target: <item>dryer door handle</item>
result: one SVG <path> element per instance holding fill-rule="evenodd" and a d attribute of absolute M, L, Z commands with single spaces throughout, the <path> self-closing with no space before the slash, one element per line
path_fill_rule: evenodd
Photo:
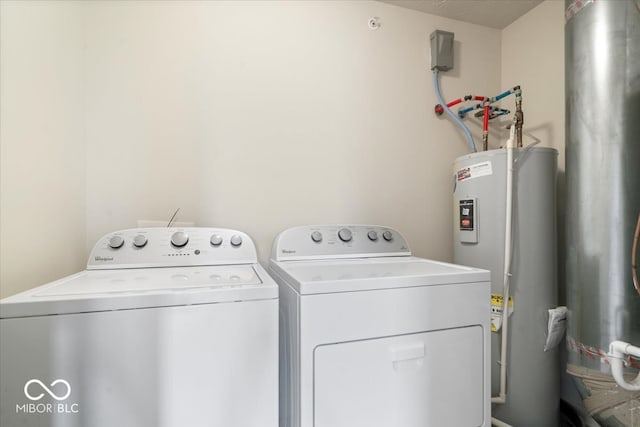
<path fill-rule="evenodd" d="M 391 359 L 392 363 L 394 363 L 411 360 L 418 359 L 423 359 L 425 355 L 425 346 L 424 342 L 421 342 L 413 344 L 395 347 L 390 347 Z"/>

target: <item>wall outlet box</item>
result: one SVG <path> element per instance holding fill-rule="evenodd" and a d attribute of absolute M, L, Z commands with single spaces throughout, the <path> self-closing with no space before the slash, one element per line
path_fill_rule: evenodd
<path fill-rule="evenodd" d="M 435 30 L 430 36 L 431 66 L 431 70 L 436 69 L 440 71 L 447 71 L 453 68 L 453 47 L 454 33 L 440 30 Z"/>
<path fill-rule="evenodd" d="M 140 228 L 163 227 L 167 227 L 168 220 L 137 220 L 137 227 Z M 176 227 L 180 228 L 189 227 L 194 227 L 196 223 L 187 221 L 175 221 L 171 223 L 171 227 Z"/>

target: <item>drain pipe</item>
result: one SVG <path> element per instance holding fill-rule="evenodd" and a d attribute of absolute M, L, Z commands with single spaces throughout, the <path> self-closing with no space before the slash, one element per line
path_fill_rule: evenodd
<path fill-rule="evenodd" d="M 491 423 L 493 426 L 500 427 L 512 427 L 512 426 L 497 419 L 492 417 L 491 419 Z"/>
<path fill-rule="evenodd" d="M 491 402 L 493 403 L 502 404 L 506 403 L 507 352 L 508 346 L 508 308 L 510 281 L 511 276 L 510 269 L 512 250 L 512 231 L 513 197 L 513 177 L 514 173 L 513 162 L 513 152 L 515 147 L 516 133 L 516 122 L 517 118 L 514 116 L 513 123 L 510 129 L 510 136 L 506 144 L 507 161 L 505 223 L 504 260 L 503 277 L 504 275 L 503 296 L 501 341 L 500 364 L 500 387 L 498 396 L 492 397 Z"/>
<path fill-rule="evenodd" d="M 637 377 L 629 382 L 626 381 L 623 374 L 623 366 L 626 358 L 632 356 L 640 359 L 640 348 L 633 346 L 628 343 L 620 341 L 614 341 L 610 343 L 608 356 L 607 358 L 611 366 L 611 372 L 617 384 L 622 388 L 630 392 L 640 391 L 640 373 L 638 373 Z"/>

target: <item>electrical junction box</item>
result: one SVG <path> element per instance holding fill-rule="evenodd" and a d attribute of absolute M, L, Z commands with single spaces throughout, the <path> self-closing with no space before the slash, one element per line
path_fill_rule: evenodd
<path fill-rule="evenodd" d="M 437 69 L 441 71 L 447 71 L 453 68 L 453 47 L 454 33 L 440 30 L 435 30 L 430 36 L 431 64 L 431 69 Z"/>

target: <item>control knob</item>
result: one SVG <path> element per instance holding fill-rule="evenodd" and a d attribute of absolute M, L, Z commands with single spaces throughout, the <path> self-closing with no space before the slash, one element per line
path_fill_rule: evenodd
<path fill-rule="evenodd" d="M 389 242 L 393 240 L 393 235 L 391 231 L 387 230 L 383 232 L 383 236 L 384 240 L 389 241 Z"/>
<path fill-rule="evenodd" d="M 377 241 L 378 239 L 378 234 L 376 231 L 370 230 L 367 235 L 370 240 L 373 241 Z"/>
<path fill-rule="evenodd" d="M 184 232 L 182 231 L 178 231 L 174 233 L 173 233 L 171 237 L 171 244 L 176 247 L 183 247 L 188 243 L 189 239 L 188 235 Z"/>
<path fill-rule="evenodd" d="M 338 237 L 344 242 L 350 242 L 352 239 L 352 233 L 349 229 L 345 228 L 341 228 L 338 233 Z"/>
<path fill-rule="evenodd" d="M 319 243 L 322 241 L 323 237 L 321 232 L 319 231 L 313 231 L 311 234 L 311 238 L 313 242 Z"/>
<path fill-rule="evenodd" d="M 235 247 L 239 247 L 242 243 L 242 237 L 239 235 L 233 235 L 230 240 L 231 245 Z"/>
<path fill-rule="evenodd" d="M 220 246 L 222 243 L 223 242 L 223 238 L 219 235 L 217 234 L 215 234 L 211 236 L 210 241 L 211 245 L 216 246 Z"/>
<path fill-rule="evenodd" d="M 109 239 L 108 244 L 112 249 L 118 249 L 123 246 L 124 242 L 124 240 L 121 236 L 117 235 L 114 235 Z"/>
<path fill-rule="evenodd" d="M 140 248 L 144 247 L 147 243 L 148 242 L 147 237 L 141 234 L 137 235 L 136 235 L 133 240 L 133 243 L 135 247 Z"/>

